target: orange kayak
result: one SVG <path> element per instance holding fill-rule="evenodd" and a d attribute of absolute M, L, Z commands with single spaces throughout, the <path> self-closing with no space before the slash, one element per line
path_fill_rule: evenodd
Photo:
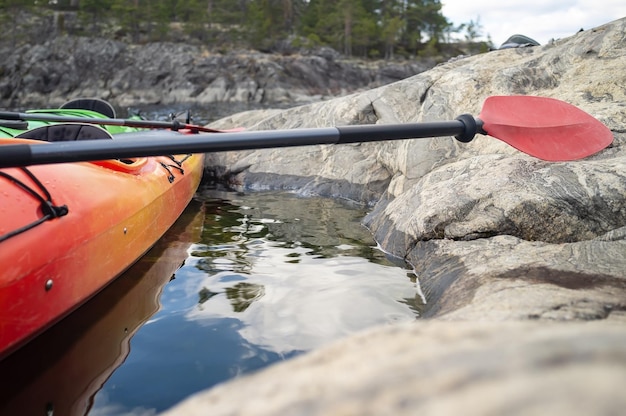
<path fill-rule="evenodd" d="M 203 155 L 195 154 L 93 162 L 71 163 L 0 169 L 0 359 L 7 355 L 81 305 L 138 260 L 170 227 L 182 213 L 197 189 L 203 170 Z M 0 139 L 0 144 L 33 143 L 33 140 Z"/>

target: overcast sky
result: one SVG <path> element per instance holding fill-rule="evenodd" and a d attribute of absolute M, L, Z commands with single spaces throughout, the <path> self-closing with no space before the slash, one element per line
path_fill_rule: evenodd
<path fill-rule="evenodd" d="M 442 12 L 455 26 L 479 18 L 484 36 L 490 35 L 495 47 L 499 46 L 506 41 L 509 36 L 519 33 L 528 36 L 543 45 L 553 38 L 557 39 L 571 36 L 581 29 L 587 30 L 626 16 L 626 0 L 447 0 L 441 0 L 443 7 Z"/>

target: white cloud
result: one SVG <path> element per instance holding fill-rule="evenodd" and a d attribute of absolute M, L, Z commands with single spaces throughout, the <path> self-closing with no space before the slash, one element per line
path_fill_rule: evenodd
<path fill-rule="evenodd" d="M 543 0 L 510 0 L 506 1 L 484 0 L 442 0 L 443 7 L 442 12 L 453 24 L 457 25 L 480 19 L 483 35 L 489 35 L 496 47 L 500 45 L 510 36 L 519 33 L 534 39 L 544 45 L 552 39 L 564 38 L 573 35 L 581 29 L 587 30 L 626 16 L 626 2 L 622 0 L 602 0 L 600 5 L 598 0 L 559 0 L 547 2 Z"/>
<path fill-rule="evenodd" d="M 251 343 L 280 354 L 289 352 L 310 350 L 365 328 L 392 322 L 412 321 L 416 319 L 415 313 L 402 299 L 413 299 L 421 293 L 415 284 L 407 278 L 406 271 L 400 268 L 372 263 L 363 258 L 346 256 L 327 258 L 306 254 L 311 250 L 303 248 L 279 248 L 268 242 L 255 244 L 257 251 L 254 256 L 249 255 L 250 269 L 241 283 L 257 285 L 257 296 L 244 311 L 233 311 L 232 299 L 228 299 L 224 292 L 238 282 L 227 279 L 234 276 L 227 263 L 224 271 L 198 280 L 190 279 L 189 291 L 196 294 L 203 287 L 219 294 L 203 304 L 188 311 L 186 317 L 191 320 L 210 323 L 217 318 L 239 319 L 244 325 L 239 331 L 242 337 Z M 294 253 L 301 253 L 298 264 L 291 263 Z M 255 294 L 252 286 L 248 295 Z"/>

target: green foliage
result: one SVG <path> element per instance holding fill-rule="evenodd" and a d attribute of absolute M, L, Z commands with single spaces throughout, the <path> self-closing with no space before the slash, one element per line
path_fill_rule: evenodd
<path fill-rule="evenodd" d="M 455 29 L 441 12 L 441 0 L 50 0 L 0 0 L 0 13 L 5 18 L 10 18 L 11 13 L 28 8 L 76 14 L 79 23 L 74 30 L 86 35 L 111 36 L 137 42 L 156 40 L 185 40 L 223 48 L 235 46 L 249 46 L 264 49 L 286 44 L 303 48 L 330 46 L 349 56 L 376 57 L 412 56 L 435 53 L 439 44 L 450 33 L 465 30 L 467 39 L 472 40 L 480 36 L 481 27 L 478 19 Z"/>
<path fill-rule="evenodd" d="M 419 51 L 418 56 L 423 57 L 433 57 L 437 55 L 437 38 L 432 37 L 426 44 L 424 48 Z"/>
<path fill-rule="evenodd" d="M 12 47 L 16 46 L 20 40 L 21 36 L 18 24 L 21 21 L 20 14 L 26 11 L 30 12 L 34 9 L 36 1 L 31 0 L 0 0 L 0 20 L 3 24 L 3 30 L 0 36 L 1 39 L 8 39 Z"/>

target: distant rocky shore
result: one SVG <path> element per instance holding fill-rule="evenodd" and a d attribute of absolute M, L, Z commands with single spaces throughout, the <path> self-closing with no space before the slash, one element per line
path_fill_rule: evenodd
<path fill-rule="evenodd" d="M 365 61 L 346 59 L 330 48 L 321 48 L 293 54 L 269 54 L 253 51 L 212 52 L 199 46 L 177 43 L 154 43 L 135 45 L 99 38 L 57 36 L 41 44 L 14 47 L 0 46 L 0 52 L 4 58 L 0 64 L 0 99 L 4 107 L 54 107 L 70 99 L 80 97 L 99 97 L 121 107 L 141 105 L 169 105 L 179 103 L 205 104 L 216 103 L 249 103 L 286 106 L 313 102 L 383 85 L 415 75 L 433 67 L 437 61 L 427 58 L 411 61 Z"/>

